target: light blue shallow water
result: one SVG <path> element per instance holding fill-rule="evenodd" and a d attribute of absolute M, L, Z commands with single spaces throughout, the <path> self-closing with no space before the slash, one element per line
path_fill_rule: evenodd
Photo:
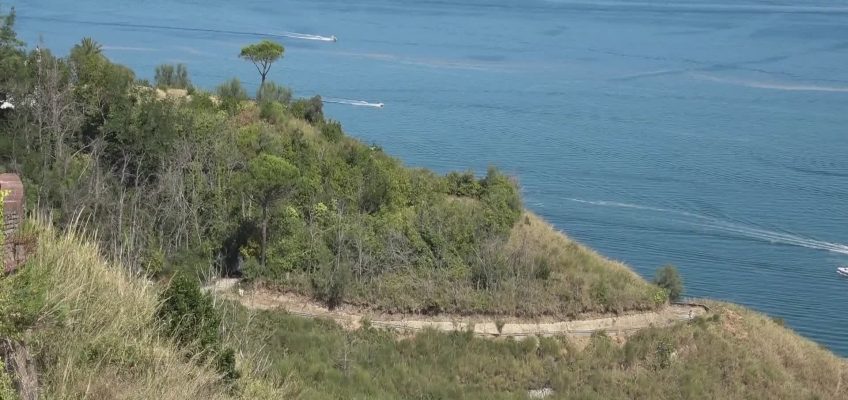
<path fill-rule="evenodd" d="M 161 62 L 185 62 L 196 83 L 209 88 L 233 75 L 256 87 L 255 69 L 236 58 L 240 46 L 268 35 L 287 45 L 286 60 L 274 67 L 270 78 L 292 86 L 297 94 L 386 103 L 383 109 L 327 103 L 325 111 L 364 141 L 376 142 L 411 165 L 441 170 L 483 170 L 493 162 L 519 178 L 529 207 L 575 237 L 611 257 L 625 261 L 648 278 L 661 263 L 677 264 L 686 279 L 687 295 L 735 301 L 785 319 L 792 328 L 843 355 L 848 355 L 848 280 L 837 276 L 834 268 L 848 259 L 848 1 L 667 1 L 415 0 L 319 0 L 234 2 L 218 0 L 93 1 L 17 0 L 19 32 L 32 45 L 41 37 L 49 47 L 63 52 L 85 35 L 104 43 L 107 55 L 148 77 Z M 293 33 L 339 37 L 338 43 L 306 39 Z"/>

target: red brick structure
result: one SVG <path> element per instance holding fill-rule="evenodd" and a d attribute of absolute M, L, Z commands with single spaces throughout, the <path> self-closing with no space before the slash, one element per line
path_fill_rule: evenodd
<path fill-rule="evenodd" d="M 0 190 L 6 193 L 3 203 L 3 219 L 2 223 L 3 235 L 3 250 L 4 272 L 7 274 L 14 271 L 25 260 L 26 246 L 18 240 L 19 232 L 25 216 L 24 209 L 24 188 L 19 176 L 17 174 L 7 173 L 5 174 L 0 174 Z"/>

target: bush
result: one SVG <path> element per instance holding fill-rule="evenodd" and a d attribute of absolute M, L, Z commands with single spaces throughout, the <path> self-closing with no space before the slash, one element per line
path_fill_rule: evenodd
<path fill-rule="evenodd" d="M 320 96 L 315 96 L 309 99 L 298 99 L 291 104 L 291 111 L 293 115 L 299 118 L 304 119 L 313 124 L 317 124 L 324 121 L 323 112 L 323 103 Z"/>
<path fill-rule="evenodd" d="M 470 197 L 479 198 L 482 192 L 482 186 L 471 170 L 463 173 L 455 172 L 449 173 L 446 177 L 448 188 L 448 193 L 455 196 Z"/>
<path fill-rule="evenodd" d="M 240 81 L 235 78 L 217 87 L 216 92 L 221 103 L 222 108 L 233 114 L 238 111 L 241 102 L 247 100 L 248 98 L 247 94 Z"/>
<path fill-rule="evenodd" d="M 488 171 L 486 178 L 481 181 L 483 190 L 481 199 L 486 206 L 486 222 L 489 232 L 497 234 L 504 234 L 510 231 L 520 216 L 522 211 L 522 206 L 517 186 L 505 175 L 492 166 Z"/>
<path fill-rule="evenodd" d="M 321 125 L 321 133 L 328 141 L 333 142 L 338 142 L 344 136 L 340 122 L 330 120 Z"/>
<path fill-rule="evenodd" d="M 184 64 L 177 64 L 176 66 L 169 64 L 163 64 L 155 68 L 155 82 L 157 87 L 163 88 L 190 89 L 191 85 L 187 68 Z"/>
<path fill-rule="evenodd" d="M 654 282 L 656 285 L 666 290 L 671 301 L 675 301 L 679 300 L 683 292 L 683 282 L 676 268 L 672 265 L 667 265 L 657 270 Z"/>
<path fill-rule="evenodd" d="M 264 101 L 260 103 L 260 118 L 261 118 L 273 124 L 278 124 L 283 123 L 286 119 L 286 112 L 284 106 L 280 103 L 276 101 Z"/>
<path fill-rule="evenodd" d="M 265 82 L 260 88 L 257 94 L 257 101 L 261 103 L 268 102 L 277 102 L 284 105 L 288 105 L 291 101 L 292 97 L 292 91 L 288 88 L 284 86 L 275 84 L 272 82 Z"/>
<path fill-rule="evenodd" d="M 197 281 L 187 277 L 183 274 L 176 274 L 168 287 L 162 294 L 162 301 L 157 311 L 157 316 L 162 322 L 166 334 L 176 340 L 180 345 L 188 347 L 190 355 L 200 355 L 199 360 L 204 361 L 212 356 L 219 372 L 223 374 L 225 380 L 232 381 L 238 378 L 240 374 L 235 369 L 234 352 L 230 349 L 223 349 L 219 328 L 221 324 L 221 316 L 214 307 L 211 297 L 201 291 Z"/>
<path fill-rule="evenodd" d="M 344 264 L 336 264 L 331 262 L 320 267 L 311 277 L 312 286 L 316 297 L 326 303 L 329 309 L 333 309 L 342 304 L 345 295 L 352 278 L 352 274 L 348 265 Z"/>

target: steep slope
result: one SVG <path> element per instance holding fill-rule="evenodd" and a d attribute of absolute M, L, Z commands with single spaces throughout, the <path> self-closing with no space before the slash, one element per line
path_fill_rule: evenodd
<path fill-rule="evenodd" d="M 45 223 L 36 223 L 38 242 L 37 251 L 17 274 L 0 279 L 0 335 L 28 347 L 38 373 L 39 391 L 44 398 L 69 399 L 192 399 L 279 398 L 286 393 L 283 388 L 276 388 L 250 376 L 250 360 L 243 357 L 238 361 L 247 374 L 236 388 L 225 385 L 213 367 L 190 357 L 161 333 L 156 315 L 158 286 L 144 278 L 126 273 L 124 267 L 103 261 L 97 248 L 73 233 L 59 234 Z"/>

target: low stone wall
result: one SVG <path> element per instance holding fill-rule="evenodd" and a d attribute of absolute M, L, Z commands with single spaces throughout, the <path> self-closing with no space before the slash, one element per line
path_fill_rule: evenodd
<path fill-rule="evenodd" d="M 20 237 L 20 231 L 25 216 L 24 205 L 24 188 L 19 176 L 16 174 L 9 173 L 5 174 L 0 174 L 0 193 L 2 193 L 3 202 L 2 225 L 3 233 L 2 237 L 4 270 L 6 274 L 13 272 L 18 266 L 24 262 L 27 251 L 27 245 Z"/>

